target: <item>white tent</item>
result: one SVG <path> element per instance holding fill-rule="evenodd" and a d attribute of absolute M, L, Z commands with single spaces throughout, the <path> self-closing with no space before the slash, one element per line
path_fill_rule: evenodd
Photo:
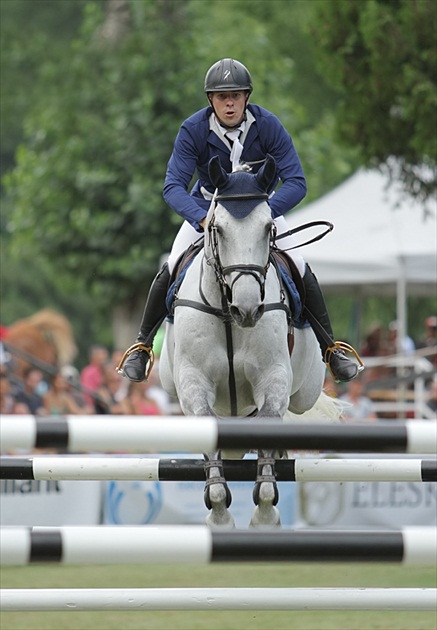
<path fill-rule="evenodd" d="M 397 295 L 397 314 L 400 338 L 406 333 L 406 295 L 435 295 L 437 278 L 437 252 L 436 199 L 428 203 L 426 207 L 414 199 L 405 197 L 393 186 L 389 186 L 388 178 L 378 171 L 360 170 L 342 184 L 320 199 L 286 215 L 290 229 L 311 221 L 322 220 L 331 222 L 335 229 L 323 239 L 302 249 L 301 252 L 316 274 L 325 293 L 343 293 L 359 295 Z M 296 236 L 301 244 L 305 236 L 305 231 Z"/>

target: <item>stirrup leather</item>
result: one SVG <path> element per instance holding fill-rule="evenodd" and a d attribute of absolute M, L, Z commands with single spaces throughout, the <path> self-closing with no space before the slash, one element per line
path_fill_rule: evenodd
<path fill-rule="evenodd" d="M 335 380 L 335 376 L 332 371 L 330 365 L 330 361 L 332 353 L 337 349 L 346 352 L 353 354 L 358 362 L 358 373 L 364 370 L 364 364 L 357 352 L 353 347 L 345 342 L 339 341 L 335 341 L 334 344 L 326 349 L 324 357 L 324 360 L 331 375 Z"/>
<path fill-rule="evenodd" d="M 153 348 L 151 346 L 147 346 L 141 342 L 137 342 L 131 346 L 126 350 L 119 363 L 115 369 L 119 374 L 123 374 L 123 368 L 124 364 L 127 359 L 133 352 L 138 351 L 146 351 L 149 355 L 149 361 L 145 375 L 145 380 L 147 380 L 152 369 L 155 359 Z"/>

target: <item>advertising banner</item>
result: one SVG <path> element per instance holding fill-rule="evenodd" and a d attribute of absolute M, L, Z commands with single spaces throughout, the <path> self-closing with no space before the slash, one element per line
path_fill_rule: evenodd
<path fill-rule="evenodd" d="M 437 484 L 433 482 L 403 482 L 399 481 L 383 482 L 321 482 L 301 482 L 297 484 L 295 522 L 296 527 L 314 527 L 328 529 L 398 529 L 404 526 L 437 526 Z M 344 454 L 344 458 L 357 457 Z M 384 454 L 383 459 L 391 458 Z"/>
<path fill-rule="evenodd" d="M 98 525 L 101 521 L 101 502 L 102 498 L 101 481 L 66 481 L 6 480 L 0 480 L 0 525 L 5 526 L 52 526 L 75 525 Z"/>

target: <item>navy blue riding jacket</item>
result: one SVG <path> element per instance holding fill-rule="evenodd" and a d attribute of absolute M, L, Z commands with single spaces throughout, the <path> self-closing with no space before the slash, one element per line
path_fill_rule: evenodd
<path fill-rule="evenodd" d="M 213 110 L 209 105 L 193 115 L 183 122 L 176 138 L 173 151 L 168 163 L 163 192 L 163 197 L 167 204 L 187 221 L 198 231 L 202 231 L 199 225 L 206 215 L 211 202 L 202 195 L 201 186 L 213 194 L 214 188 L 209 178 L 208 165 L 212 157 L 219 156 L 223 168 L 230 173 L 232 169 L 229 149 L 219 137 L 210 129 L 209 118 Z M 253 163 L 253 173 L 258 171 L 267 154 L 272 155 L 276 161 L 277 169 L 277 179 L 274 188 L 280 180 L 282 184 L 269 201 L 274 219 L 296 206 L 306 195 L 306 183 L 301 164 L 291 137 L 277 117 L 267 110 L 257 105 L 249 104 L 248 108 L 255 119 L 248 131 L 241 158 L 242 162 Z M 198 178 L 190 193 L 188 189 L 196 169 Z"/>

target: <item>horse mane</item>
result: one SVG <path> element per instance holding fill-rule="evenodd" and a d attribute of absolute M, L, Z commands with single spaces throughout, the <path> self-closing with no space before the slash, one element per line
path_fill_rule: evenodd
<path fill-rule="evenodd" d="M 60 366 L 71 364 L 77 353 L 77 348 L 75 343 L 72 329 L 70 324 L 65 316 L 52 309 L 48 308 L 39 311 L 29 317 L 18 320 L 8 327 L 8 333 L 5 341 L 16 347 L 20 348 L 27 339 L 34 337 L 35 332 L 38 331 L 46 341 L 56 348 L 57 362 Z M 35 343 L 35 355 L 39 351 Z"/>

